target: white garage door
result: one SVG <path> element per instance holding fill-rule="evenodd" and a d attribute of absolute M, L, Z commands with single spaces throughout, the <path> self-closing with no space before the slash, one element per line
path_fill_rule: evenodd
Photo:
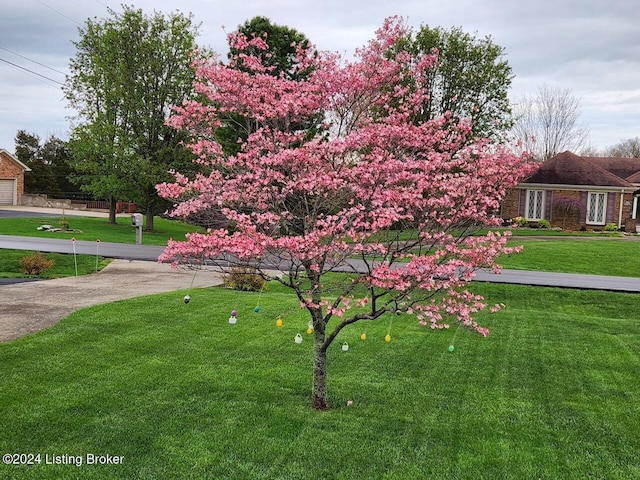
<path fill-rule="evenodd" d="M 15 180 L 0 180 L 0 205 L 13 205 L 14 200 Z"/>

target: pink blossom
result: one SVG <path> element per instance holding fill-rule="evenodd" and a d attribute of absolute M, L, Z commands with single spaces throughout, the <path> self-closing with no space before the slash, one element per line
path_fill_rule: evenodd
<path fill-rule="evenodd" d="M 172 214 L 180 217 L 217 208 L 233 223 L 233 230 L 213 229 L 204 234 L 189 234 L 184 241 L 170 240 L 160 260 L 177 264 L 219 256 L 260 265 L 265 257 L 287 261 L 291 283 L 303 307 L 327 324 L 333 316 L 341 318 L 337 330 L 354 320 L 379 318 L 383 312 L 399 310 L 415 316 L 420 324 L 435 329 L 448 329 L 451 319 L 484 336 L 489 332 L 476 324 L 473 315 L 487 307 L 482 298 L 464 289 L 480 267 L 499 271 L 496 258 L 519 250 L 507 245 L 508 235 L 491 232 L 480 236 L 469 235 L 475 226 L 497 226 L 496 210 L 511 188 L 532 169 L 522 156 L 515 155 L 507 146 L 494 144 L 488 139 L 472 139 L 470 119 L 463 119 L 456 123 L 448 115 L 421 123 L 412 122 L 429 95 L 415 80 L 427 78 L 438 54 L 420 55 L 399 49 L 398 39 L 408 32 L 400 18 L 389 18 L 368 44 L 357 51 L 353 60 L 341 59 L 338 55 L 296 45 L 297 69 L 308 73 L 295 81 L 276 74 L 257 57 L 240 52 L 225 65 L 216 58 L 193 61 L 197 77 L 195 88 L 203 100 L 190 100 L 176 107 L 167 124 L 187 134 L 201 173 L 188 177 L 172 171 L 176 181 L 157 185 L 158 194 L 176 203 Z M 342 296 L 324 289 L 318 279 L 333 269 L 348 269 L 352 259 L 362 260 L 364 271 L 356 282 L 366 287 L 368 294 L 355 299 L 352 284 L 346 286 Z M 238 143 L 238 153 L 228 154 L 217 140 L 218 129 L 231 117 L 251 118 L 252 128 Z M 269 38 L 244 36 L 236 33 L 229 35 L 230 46 L 242 52 L 249 46 L 266 51 Z M 396 227 L 417 233 L 408 240 L 397 235 Z M 317 118 L 314 131 L 299 127 Z M 309 292 L 301 289 L 312 282 Z"/>

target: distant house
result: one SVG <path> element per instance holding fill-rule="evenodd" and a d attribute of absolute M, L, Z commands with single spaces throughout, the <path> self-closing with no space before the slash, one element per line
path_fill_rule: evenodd
<path fill-rule="evenodd" d="M 640 158 L 582 157 L 567 151 L 555 156 L 540 164 L 539 168 L 512 191 L 502 204 L 502 217 L 508 219 L 523 217 L 530 221 L 548 220 L 552 225 L 574 230 L 598 230 L 611 223 L 630 232 L 636 232 L 636 220 L 639 213 L 638 196 L 640 196 Z"/>
<path fill-rule="evenodd" d="M 19 205 L 21 196 L 24 192 L 24 173 L 31 169 L 21 162 L 6 150 L 0 148 L 0 205 Z"/>

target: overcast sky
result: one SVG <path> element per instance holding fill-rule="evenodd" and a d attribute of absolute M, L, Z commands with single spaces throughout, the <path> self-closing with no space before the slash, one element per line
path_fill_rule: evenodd
<path fill-rule="evenodd" d="M 196 22 L 202 24 L 198 44 L 226 53 L 226 39 L 223 27 L 229 32 L 256 15 L 268 16 L 273 23 L 292 27 L 303 33 L 320 49 L 350 54 L 370 39 L 385 17 L 399 14 L 414 28 L 423 24 L 448 28 L 456 26 L 482 37 L 490 35 L 495 43 L 503 47 L 515 76 L 510 95 L 513 101 L 524 95 L 533 95 L 544 84 L 554 87 L 571 89 L 582 105 L 582 121 L 590 128 L 591 146 L 602 148 L 640 135 L 640 12 L 636 0 L 320 0 L 180 0 L 19 0 L 0 0 L 0 147 L 13 152 L 15 135 L 21 128 L 44 139 L 51 135 L 67 140 L 69 129 L 68 116 L 74 113 L 67 108 L 60 86 L 68 72 L 69 59 L 75 55 L 74 41 L 78 39 L 78 30 L 87 18 L 107 18 L 109 7 L 119 12 L 121 3 L 135 6 L 150 14 L 154 11 L 192 13 Z"/>

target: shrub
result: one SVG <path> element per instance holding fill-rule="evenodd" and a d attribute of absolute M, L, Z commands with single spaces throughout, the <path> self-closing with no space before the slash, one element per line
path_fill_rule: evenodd
<path fill-rule="evenodd" d="M 55 265 L 55 261 L 51 259 L 46 258 L 43 254 L 39 253 L 35 253 L 28 256 L 23 257 L 20 262 L 21 268 L 22 273 L 26 275 L 32 275 L 39 276 L 46 270 L 51 268 Z"/>
<path fill-rule="evenodd" d="M 618 228 L 617 224 L 613 223 L 610 223 L 605 226 L 605 231 L 613 232 L 618 230 Z"/>
<path fill-rule="evenodd" d="M 542 219 L 538 221 L 538 226 L 539 228 L 548 229 L 552 226 L 551 225 L 549 221 L 545 219 Z"/>
<path fill-rule="evenodd" d="M 526 218 L 524 217 L 515 217 L 513 220 L 513 224 L 519 227 L 524 227 L 527 223 L 528 222 Z"/>
<path fill-rule="evenodd" d="M 255 268 L 250 266 L 238 266 L 232 268 L 230 272 L 224 277 L 224 285 L 228 288 L 235 290 L 246 291 L 253 291 L 255 292 L 260 291 L 264 288 L 265 281 Z"/>

